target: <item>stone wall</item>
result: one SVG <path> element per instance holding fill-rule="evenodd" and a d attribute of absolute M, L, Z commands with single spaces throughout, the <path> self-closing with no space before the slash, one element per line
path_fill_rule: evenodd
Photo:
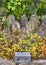
<path fill-rule="evenodd" d="M 34 32 L 37 33 L 37 34 L 43 36 L 41 37 L 46 36 L 46 15 L 43 16 L 43 21 L 40 21 L 38 16 L 34 14 L 30 16 L 30 19 L 28 20 L 27 16 L 24 14 L 21 16 L 19 21 L 17 21 L 14 15 L 10 14 L 9 14 L 7 18 L 8 24 L 8 25 L 4 30 L 3 28 L 3 32 L 7 34 L 8 35 L 13 34 L 11 33 L 15 33 L 15 31 L 20 31 L 24 34 L 21 35 L 24 36 L 27 34 L 34 34 Z M 0 28 L 1 30 L 1 26 L 0 24 Z M 41 23 L 40 24 L 40 22 L 41 22 Z"/>

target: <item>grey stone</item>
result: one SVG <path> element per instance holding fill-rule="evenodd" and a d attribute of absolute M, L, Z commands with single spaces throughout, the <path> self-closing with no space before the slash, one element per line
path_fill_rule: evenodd
<path fill-rule="evenodd" d="M 32 62 L 28 63 L 21 63 L 17 65 L 46 65 L 46 60 L 32 60 Z M 16 65 L 14 61 L 10 60 L 8 60 L 0 58 L 0 65 Z"/>
<path fill-rule="evenodd" d="M 13 23 L 15 20 L 15 16 L 11 14 L 10 15 L 9 13 L 8 18 L 9 25 L 13 24 Z"/>
<path fill-rule="evenodd" d="M 24 31 L 22 32 L 21 30 L 20 34 L 21 38 L 25 38 L 26 37 L 26 33 Z"/>
<path fill-rule="evenodd" d="M 8 26 L 7 27 L 3 29 L 3 32 L 7 34 L 8 35 L 10 35 L 12 32 L 12 25 L 15 20 L 15 16 L 11 14 L 9 14 L 7 20 L 8 24 L 7 22 Z"/>
<path fill-rule="evenodd" d="M 15 55 L 15 63 L 27 63 L 31 62 L 31 57 L 29 52 L 16 52 Z"/>
<path fill-rule="evenodd" d="M 38 30 L 39 28 L 40 22 L 37 15 L 31 15 L 30 19 L 31 20 L 27 21 L 26 26 L 26 33 L 31 34 L 32 34 Z"/>
<path fill-rule="evenodd" d="M 25 35 L 26 31 L 26 24 L 28 20 L 27 16 L 24 14 L 20 17 L 20 23 L 21 33 L 22 31 Z"/>
<path fill-rule="evenodd" d="M 10 35 L 10 29 L 11 28 L 8 27 L 4 28 L 2 32 L 6 34 L 6 35 Z"/>
<path fill-rule="evenodd" d="M 23 63 L 19 64 L 20 65 L 46 65 L 46 60 L 32 60 L 32 62 L 30 63 L 25 63 L 21 64 Z"/>
<path fill-rule="evenodd" d="M 13 24 L 12 25 L 12 32 L 14 32 L 18 30 L 19 32 L 20 28 L 20 24 L 19 21 L 15 20 Z"/>
<path fill-rule="evenodd" d="M 18 64 L 21 65 L 31 65 L 31 63 L 20 63 L 22 64 Z"/>
<path fill-rule="evenodd" d="M 38 34 L 39 34 L 44 37 L 45 35 L 46 37 L 46 21 L 43 21 L 38 30 Z"/>
<path fill-rule="evenodd" d="M 21 25 L 22 26 L 26 25 L 26 23 L 28 20 L 27 16 L 24 14 L 20 17 L 20 21 Z"/>
<path fill-rule="evenodd" d="M 0 59 L 0 65 L 15 65 L 15 63 L 14 62 L 9 60 L 5 60 L 1 58 Z"/>
<path fill-rule="evenodd" d="M 34 31 L 34 32 L 38 30 L 40 23 L 39 19 L 37 15 L 31 15 L 30 19 L 32 27 L 32 28 Z"/>
<path fill-rule="evenodd" d="M 8 17 L 8 26 L 2 31 L 8 34 L 11 34 L 17 30 L 20 30 L 20 25 L 19 21 L 15 20 L 15 16 L 11 14 L 9 14 Z"/>
<path fill-rule="evenodd" d="M 32 64 L 37 65 L 46 65 L 46 60 L 36 60 L 32 61 Z"/>
<path fill-rule="evenodd" d="M 14 35 L 10 35 L 8 36 L 7 36 L 6 40 L 8 41 L 6 42 L 13 44 L 13 43 L 17 43 L 18 42 L 18 38 Z"/>
<path fill-rule="evenodd" d="M 26 33 L 28 34 L 32 34 L 34 31 L 34 26 L 33 22 L 29 21 L 26 23 Z"/>

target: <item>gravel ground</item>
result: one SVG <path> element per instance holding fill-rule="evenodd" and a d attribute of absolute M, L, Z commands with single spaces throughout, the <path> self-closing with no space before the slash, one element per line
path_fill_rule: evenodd
<path fill-rule="evenodd" d="M 46 60 L 34 60 L 30 63 L 25 63 L 21 64 L 23 63 L 19 64 L 20 65 L 46 65 Z M 8 60 L 5 60 L 1 58 L 0 59 L 0 65 L 16 65 L 14 61 L 10 60 L 12 61 Z"/>

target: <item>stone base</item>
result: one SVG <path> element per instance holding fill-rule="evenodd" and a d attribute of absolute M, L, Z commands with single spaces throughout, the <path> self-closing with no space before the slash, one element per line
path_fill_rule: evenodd
<path fill-rule="evenodd" d="M 17 65 L 46 65 L 46 60 L 32 60 L 32 62 L 28 63 L 23 63 Z M 14 61 L 6 60 L 0 58 L 0 65 L 16 65 Z"/>
<path fill-rule="evenodd" d="M 32 61 L 32 64 L 30 65 L 46 65 L 46 60 L 36 60 Z"/>
<path fill-rule="evenodd" d="M 0 65 L 15 65 L 15 63 L 14 62 L 9 60 L 5 60 L 1 58 L 0 59 Z"/>
<path fill-rule="evenodd" d="M 46 65 L 46 60 L 34 60 L 30 63 L 26 63 L 20 64 L 18 65 Z"/>

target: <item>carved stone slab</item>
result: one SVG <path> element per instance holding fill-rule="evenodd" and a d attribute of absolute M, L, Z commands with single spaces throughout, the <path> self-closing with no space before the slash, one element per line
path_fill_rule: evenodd
<path fill-rule="evenodd" d="M 15 63 L 30 63 L 31 61 L 31 57 L 29 52 L 16 52 L 15 55 Z"/>

